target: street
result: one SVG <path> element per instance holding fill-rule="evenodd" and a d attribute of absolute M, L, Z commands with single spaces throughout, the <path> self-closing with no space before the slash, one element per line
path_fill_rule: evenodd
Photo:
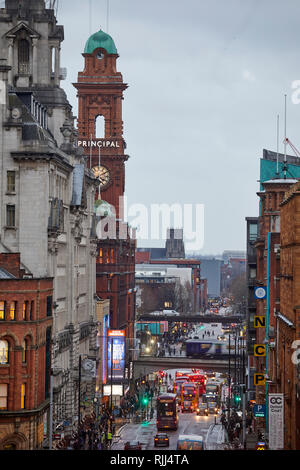
<path fill-rule="evenodd" d="M 222 427 L 219 422 L 219 418 L 217 416 L 217 425 L 214 426 L 215 420 L 215 416 L 196 416 L 196 413 L 179 413 L 179 426 L 177 431 L 168 431 L 167 433 L 169 437 L 169 450 L 176 450 L 178 436 L 182 434 L 195 434 L 203 437 L 207 450 L 217 450 L 220 445 L 220 440 L 223 438 Z M 139 441 L 142 445 L 143 450 L 163 450 L 167 448 L 162 446 L 156 447 L 154 445 L 154 437 L 157 432 L 156 425 L 156 418 L 153 418 L 149 423 L 139 424 L 128 423 L 120 430 L 120 437 L 116 437 L 112 445 L 112 450 L 124 450 L 124 446 L 127 441 Z"/>

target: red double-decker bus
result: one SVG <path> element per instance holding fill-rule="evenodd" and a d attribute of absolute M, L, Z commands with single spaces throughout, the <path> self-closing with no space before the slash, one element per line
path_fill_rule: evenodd
<path fill-rule="evenodd" d="M 205 393 L 205 382 L 206 380 L 204 375 L 200 374 L 189 374 L 189 381 L 194 383 L 198 385 L 198 391 L 199 395 L 201 395 Z"/>
<path fill-rule="evenodd" d="M 196 383 L 192 383 L 190 380 L 189 382 L 183 383 L 181 386 L 181 410 L 182 412 L 187 411 L 192 412 L 196 410 L 198 405 L 198 387 Z"/>
<path fill-rule="evenodd" d="M 159 430 L 168 429 L 172 429 L 177 430 L 178 426 L 177 406 L 176 399 L 176 394 L 169 393 L 165 393 L 158 396 L 157 401 L 157 429 Z"/>

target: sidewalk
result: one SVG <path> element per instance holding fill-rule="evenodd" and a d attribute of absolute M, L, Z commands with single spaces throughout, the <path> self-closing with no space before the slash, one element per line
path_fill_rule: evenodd
<path fill-rule="evenodd" d="M 205 444 L 205 449 L 208 450 L 223 450 L 226 445 L 228 441 L 227 433 L 225 429 L 222 425 L 223 424 L 212 424 L 209 429 L 206 437 Z"/>
<path fill-rule="evenodd" d="M 150 441 L 150 436 L 152 436 L 151 428 L 156 425 L 156 418 L 152 418 L 151 420 L 142 423 L 137 426 L 133 419 L 121 426 L 116 434 L 113 439 L 112 448 L 114 450 L 123 450 L 124 442 L 128 439 L 124 437 L 126 434 L 132 436 L 129 440 L 134 441 L 139 441 L 143 444 L 148 445 Z"/>

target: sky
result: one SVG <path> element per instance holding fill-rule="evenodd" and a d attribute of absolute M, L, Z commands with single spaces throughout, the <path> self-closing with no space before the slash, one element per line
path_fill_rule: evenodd
<path fill-rule="evenodd" d="M 129 87 L 124 94 L 123 108 L 124 136 L 130 158 L 126 165 L 126 193 L 129 207 L 135 204 L 144 204 L 150 212 L 151 204 L 181 204 L 204 205 L 204 241 L 191 250 L 201 249 L 201 254 L 218 254 L 226 250 L 246 250 L 246 216 L 258 216 L 259 162 L 264 148 L 276 151 L 277 141 L 277 115 L 280 115 L 279 151 L 283 153 L 284 123 L 284 95 L 287 94 L 287 137 L 300 150 L 300 107 L 299 101 L 300 77 L 299 19 L 300 15 L 300 3 L 296 0 L 159 0 L 110 0 L 107 11 L 107 0 L 59 0 L 58 23 L 65 26 L 65 40 L 62 45 L 61 66 L 68 69 L 67 79 L 61 83 L 77 116 L 76 91 L 72 85 L 77 79 L 77 72 L 83 70 L 84 59 L 81 54 L 89 36 L 101 28 L 114 39 L 119 55 L 118 68 Z M 138 246 L 164 246 L 164 239 L 139 241 Z"/>

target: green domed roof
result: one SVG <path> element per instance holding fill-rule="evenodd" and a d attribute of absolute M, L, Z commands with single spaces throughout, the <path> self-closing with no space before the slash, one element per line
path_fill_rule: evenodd
<path fill-rule="evenodd" d="M 94 213 L 95 213 L 97 217 L 114 217 L 115 215 L 115 210 L 113 206 L 106 201 L 104 200 L 98 199 L 100 200 L 96 200 L 94 204 Z"/>
<path fill-rule="evenodd" d="M 99 31 L 93 34 L 87 41 L 85 47 L 84 53 L 91 54 L 93 53 L 95 49 L 100 48 L 102 48 L 106 50 L 108 54 L 117 54 L 117 50 L 114 42 L 112 38 L 106 33 L 101 30 L 99 30 Z"/>

